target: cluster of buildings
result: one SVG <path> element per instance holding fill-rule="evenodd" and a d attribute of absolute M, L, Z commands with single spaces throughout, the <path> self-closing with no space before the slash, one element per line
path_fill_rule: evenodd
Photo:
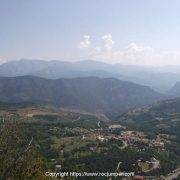
<path fill-rule="evenodd" d="M 138 148 L 140 144 L 145 144 L 150 147 L 161 149 L 164 149 L 165 145 L 165 143 L 158 135 L 156 139 L 150 139 L 142 132 L 137 131 L 133 131 L 127 130 L 128 129 L 124 126 L 118 125 L 120 124 L 114 124 L 116 125 L 111 125 L 110 124 L 109 129 L 111 133 L 107 136 L 101 134 L 103 133 L 101 133 L 95 138 L 98 140 L 102 142 L 105 141 L 109 141 L 107 140 L 112 139 L 118 141 L 122 141 L 126 143 L 128 145 L 138 146 Z M 111 132 L 117 132 L 117 129 L 119 133 L 118 134 L 114 134 Z"/>
<path fill-rule="evenodd" d="M 165 145 L 164 141 L 163 141 L 158 135 L 156 139 L 151 139 L 153 140 L 148 139 L 144 133 L 142 132 L 132 131 L 125 130 L 121 131 L 120 135 L 116 135 L 112 136 L 112 139 L 126 142 L 130 145 L 137 142 L 141 143 L 148 144 L 149 147 L 160 148 L 160 149 L 164 149 Z"/>
<path fill-rule="evenodd" d="M 111 137 L 116 140 L 118 140 L 125 141 L 129 143 L 134 142 L 139 142 L 148 143 L 148 139 L 147 139 L 145 134 L 141 132 L 129 131 L 122 131 L 121 134 L 122 135 L 116 136 Z"/>
<path fill-rule="evenodd" d="M 150 144 L 148 145 L 151 147 L 164 149 L 165 145 L 165 143 L 158 137 L 155 139 L 151 140 Z"/>

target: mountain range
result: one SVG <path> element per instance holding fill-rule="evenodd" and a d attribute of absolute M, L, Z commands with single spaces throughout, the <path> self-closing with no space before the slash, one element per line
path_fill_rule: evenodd
<path fill-rule="evenodd" d="M 51 104 L 59 107 L 84 110 L 91 112 L 96 112 L 103 113 L 110 116 L 114 116 L 127 110 L 131 108 L 139 107 L 153 103 L 159 100 L 166 99 L 167 97 L 157 92 L 146 86 L 139 85 L 134 83 L 123 81 L 113 78 L 109 78 L 87 77 L 81 78 L 63 79 L 65 78 L 57 79 L 47 79 L 38 77 L 30 76 L 21 76 L 17 77 L 0 77 L 0 100 L 3 102 L 17 103 L 22 102 L 39 102 Z"/>
<path fill-rule="evenodd" d="M 170 67 L 168 71 L 168 67 L 159 68 L 143 66 L 134 66 L 118 64 L 108 64 L 101 62 L 90 60 L 81 61 L 75 62 L 67 62 L 52 60 L 53 61 L 33 60 L 23 59 L 16 61 L 11 61 L 0 65 L 0 76 L 7 77 L 23 76 L 28 75 L 37 76 L 49 79 L 69 78 L 86 77 L 93 76 L 105 78 L 109 78 L 113 77 L 124 81 L 128 81 L 147 86 L 149 86 L 155 90 L 163 93 L 167 91 L 178 81 L 180 81 L 180 73 L 178 73 L 179 67 Z"/>

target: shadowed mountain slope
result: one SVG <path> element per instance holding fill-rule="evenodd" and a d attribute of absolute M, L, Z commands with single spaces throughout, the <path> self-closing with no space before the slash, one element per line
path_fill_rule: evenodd
<path fill-rule="evenodd" d="M 58 79 L 54 80 L 41 78 L 32 76 L 21 76 L 19 77 L 0 77 L 0 100 L 4 102 L 16 102 L 14 103 L 22 102 L 43 102 L 55 105 L 61 107 L 76 109 L 80 109 L 85 110 L 91 112 L 97 112 L 104 113 L 110 115 L 123 112 L 129 108 L 138 107 L 150 104 L 162 99 L 167 98 L 148 87 L 112 78 L 102 78 L 90 77 L 84 78 L 62 79 Z"/>

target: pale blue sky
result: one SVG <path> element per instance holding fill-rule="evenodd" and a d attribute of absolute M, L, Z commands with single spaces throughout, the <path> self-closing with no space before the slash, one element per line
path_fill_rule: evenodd
<path fill-rule="evenodd" d="M 28 0 L 0 0 L 0 59 L 9 60 L 23 58 L 54 59 L 67 60 L 71 59 L 75 60 L 91 58 L 113 62 L 117 62 L 128 63 L 135 62 L 139 63 L 138 59 L 141 59 L 141 63 L 143 58 L 148 58 L 149 54 L 144 57 L 144 53 L 149 47 L 153 49 L 153 59 L 157 58 L 158 63 L 163 63 L 158 58 L 164 58 L 164 54 L 168 54 L 165 58 L 167 62 L 165 64 L 170 64 L 171 55 L 175 56 L 174 64 L 178 64 L 180 48 L 180 0 Z M 105 52 L 102 36 L 110 34 L 113 44 L 110 52 Z M 90 47 L 86 48 L 78 48 L 78 44 L 83 41 L 83 35 L 89 35 Z M 127 53 L 131 53 L 134 59 L 127 57 Z M 145 64 L 151 64 L 155 62 L 149 58 L 150 63 L 146 62 Z M 123 57 L 127 62 L 122 62 Z M 138 54 L 140 50 L 144 52 Z"/>

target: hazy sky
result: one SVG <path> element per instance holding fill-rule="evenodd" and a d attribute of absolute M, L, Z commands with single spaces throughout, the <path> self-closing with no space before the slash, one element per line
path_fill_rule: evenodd
<path fill-rule="evenodd" d="M 0 57 L 1 61 L 25 58 L 45 59 L 74 60 L 93 59 L 113 63 L 119 62 L 125 64 L 138 64 L 155 65 L 180 64 L 180 0 L 28 0 L 0 0 Z"/>

